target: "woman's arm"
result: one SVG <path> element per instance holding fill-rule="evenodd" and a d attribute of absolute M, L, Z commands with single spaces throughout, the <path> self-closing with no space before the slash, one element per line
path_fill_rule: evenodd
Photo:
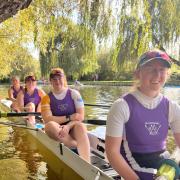
<path fill-rule="evenodd" d="M 43 119 L 45 123 L 47 123 L 51 121 L 58 122 L 56 123 L 61 124 L 69 121 L 70 120 L 65 117 L 67 116 L 53 116 L 51 111 L 46 109 L 47 110 L 43 110 L 42 105 L 41 108 L 41 114 Z"/>
<path fill-rule="evenodd" d="M 41 100 L 37 107 L 37 111 L 36 109 L 37 112 L 41 112 L 41 103 L 42 99 L 46 94 L 42 89 L 38 89 L 38 93 L 41 98 Z"/>
<path fill-rule="evenodd" d="M 75 107 L 76 111 L 76 113 L 75 113 L 70 116 L 70 120 L 74 121 L 78 121 L 82 122 L 84 119 L 84 103 L 82 98 L 79 92 L 73 89 L 71 89 L 71 96 L 74 102 Z"/>
<path fill-rule="evenodd" d="M 127 163 L 123 157 L 120 153 L 120 148 L 122 140 L 122 138 L 120 137 L 114 137 L 106 136 L 105 145 L 105 146 L 107 157 L 111 165 L 118 173 L 121 176 L 126 180 L 137 180 L 140 178 L 137 175 Z"/>
<path fill-rule="evenodd" d="M 116 100 L 111 107 L 109 113 L 108 113 L 106 129 L 106 135 L 105 146 L 107 157 L 110 163 L 115 170 L 126 180 L 137 180 L 138 178 L 138 176 L 136 174 L 128 164 L 121 154 L 120 151 L 121 144 L 122 142 L 122 138 L 124 134 L 124 124 L 128 121 L 129 117 L 130 114 L 128 105 L 125 100 L 120 98 L 121 99 Z"/>
<path fill-rule="evenodd" d="M 74 121 L 78 121 L 82 122 L 84 119 L 84 108 L 78 108 L 77 110 L 76 108 L 76 113 L 75 113 L 71 115 L 70 116 L 70 120 Z"/>
<path fill-rule="evenodd" d="M 16 101 L 16 100 L 13 95 L 13 91 L 11 87 L 8 89 L 8 96 L 9 100 L 14 101 L 12 102 Z"/>
<path fill-rule="evenodd" d="M 38 88 L 38 93 L 42 100 L 42 98 L 47 94 L 43 91 L 45 90 L 39 89 Z"/>
<path fill-rule="evenodd" d="M 17 96 L 17 100 L 16 98 L 17 101 L 18 109 L 17 109 L 19 112 L 24 110 L 24 92 L 22 91 L 20 91 Z"/>
<path fill-rule="evenodd" d="M 174 133 L 174 137 L 177 145 L 180 149 L 180 133 Z"/>
<path fill-rule="evenodd" d="M 169 117 L 170 127 L 174 136 L 176 143 L 180 148 L 180 105 L 177 103 L 173 101 L 170 101 L 169 104 Z"/>

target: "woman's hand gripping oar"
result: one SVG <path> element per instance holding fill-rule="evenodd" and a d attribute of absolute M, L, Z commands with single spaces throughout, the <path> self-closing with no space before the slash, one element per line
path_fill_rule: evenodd
<path fill-rule="evenodd" d="M 158 169 L 157 176 L 156 180 L 174 180 L 179 179 L 180 175 L 180 169 L 179 165 L 180 161 L 180 149 L 178 148 L 176 148 L 173 152 L 171 156 L 170 157 L 170 158 L 162 160 L 160 168 Z"/>

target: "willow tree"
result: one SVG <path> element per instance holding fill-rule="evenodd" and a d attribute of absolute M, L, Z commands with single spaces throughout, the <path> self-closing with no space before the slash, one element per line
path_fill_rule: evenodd
<path fill-rule="evenodd" d="M 45 49 L 41 49 L 40 54 L 40 60 L 42 71 L 42 75 L 46 77 L 49 72 L 50 68 L 59 66 L 65 69 L 65 70 L 68 75 L 72 75 L 76 78 L 77 78 L 81 75 L 94 71 L 97 68 L 96 55 L 95 41 L 90 31 L 84 29 L 86 28 L 81 25 L 75 25 L 70 21 L 68 19 L 64 25 L 59 25 L 62 27 L 56 31 L 54 37 L 49 37 L 49 41 L 48 41 Z M 41 43 L 41 38 L 44 38 L 39 35 L 38 39 Z M 66 31 L 62 30 L 66 28 Z M 61 20 L 58 21 L 62 22 Z"/>
<path fill-rule="evenodd" d="M 108 36 L 110 29 L 109 30 L 110 25 L 109 23 L 111 11 L 106 9 L 104 1 L 76 0 L 63 1 L 61 0 L 48 0 L 50 1 L 35 0 L 32 4 L 29 9 L 29 13 L 30 17 L 34 17 L 34 41 L 36 46 L 40 51 L 40 61 L 42 74 L 46 76 L 50 68 L 56 66 L 62 66 L 66 69 L 68 74 L 72 74 L 76 77 L 95 71 L 98 68 L 97 63 L 96 53 L 97 47 L 97 42 Z"/>
<path fill-rule="evenodd" d="M 123 0 L 121 5 L 118 36 L 115 48 L 114 47 L 113 61 L 115 71 L 119 68 L 128 68 L 132 67 L 133 69 L 132 63 L 136 63 L 137 57 L 145 51 L 152 47 L 157 47 L 164 50 L 171 44 L 175 45 L 179 41 L 180 27 L 179 18 L 180 20 L 180 1 L 176 0 L 170 1 L 172 0 L 165 0 L 161 1 L 157 0 L 144 0 L 138 1 L 140 0 L 129 1 Z"/>
<path fill-rule="evenodd" d="M 27 49 L 26 43 L 29 41 L 32 41 L 32 36 L 33 38 L 30 28 L 31 23 L 28 23 L 25 15 L 23 20 L 22 21 L 21 16 L 17 15 L 16 17 L 12 18 L 9 19 L 1 24 L 0 29 L 0 67 L 1 69 L 0 74 L 0 78 L 6 78 L 12 74 L 18 74 L 23 76 L 24 74 L 29 72 L 31 71 L 38 72 L 38 62 L 34 60 L 34 59 L 30 53 Z M 28 28 L 28 33 L 24 30 Z"/>
<path fill-rule="evenodd" d="M 58 37 L 56 40 L 56 47 L 57 45 L 61 45 L 63 46 L 59 48 L 58 55 L 58 65 L 64 68 L 68 75 L 74 78 L 78 78 L 83 75 L 90 73 L 88 72 L 93 72 L 98 68 L 96 56 L 96 50 L 95 41 L 91 32 L 88 30 L 82 25 L 77 25 L 73 28 L 68 29 L 66 36 L 63 37 L 59 39 L 61 39 L 61 44 Z"/>
<path fill-rule="evenodd" d="M 113 71 L 116 72 L 120 70 L 133 69 L 137 58 L 140 54 L 151 47 L 158 47 L 162 49 L 165 49 L 179 41 L 179 33 L 180 26 L 179 22 L 180 16 L 179 10 L 180 4 L 180 0 L 92 0 L 34 0 L 27 10 L 21 11 L 9 25 L 8 29 L 9 33 L 14 35 L 7 41 L 13 46 L 17 45 L 22 46 L 27 43 L 34 41 L 35 46 L 40 50 L 40 63 L 43 76 L 47 75 L 51 67 L 62 66 L 68 74 L 77 77 L 96 71 L 98 67 L 97 63 L 98 61 L 97 57 L 101 47 L 104 49 L 108 48 L 113 50 L 112 57 L 107 56 L 109 60 L 104 59 L 107 63 L 112 63 Z M 7 57 L 7 61 L 11 61 L 11 57 Z M 15 23 L 15 29 L 10 25 Z M 6 55 L 1 52 L 2 58 Z"/>

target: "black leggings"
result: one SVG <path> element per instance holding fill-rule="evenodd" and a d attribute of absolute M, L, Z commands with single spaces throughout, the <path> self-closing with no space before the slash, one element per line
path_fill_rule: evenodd
<path fill-rule="evenodd" d="M 164 151 L 158 151 L 160 152 L 150 153 L 132 153 L 132 155 L 136 161 L 141 167 L 152 168 L 158 169 L 160 165 L 160 162 L 164 159 L 166 159 L 163 156 Z"/>

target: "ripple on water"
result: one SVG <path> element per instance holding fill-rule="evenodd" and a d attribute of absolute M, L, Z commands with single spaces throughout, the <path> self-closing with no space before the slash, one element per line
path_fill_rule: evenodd
<path fill-rule="evenodd" d="M 28 172 L 25 161 L 18 159 L 3 159 L 1 160 L 0 161 L 0 165 L 1 163 L 0 170 L 0 179 L 3 180 L 10 180 L 14 179 L 23 180 L 27 180 L 28 178 Z"/>

